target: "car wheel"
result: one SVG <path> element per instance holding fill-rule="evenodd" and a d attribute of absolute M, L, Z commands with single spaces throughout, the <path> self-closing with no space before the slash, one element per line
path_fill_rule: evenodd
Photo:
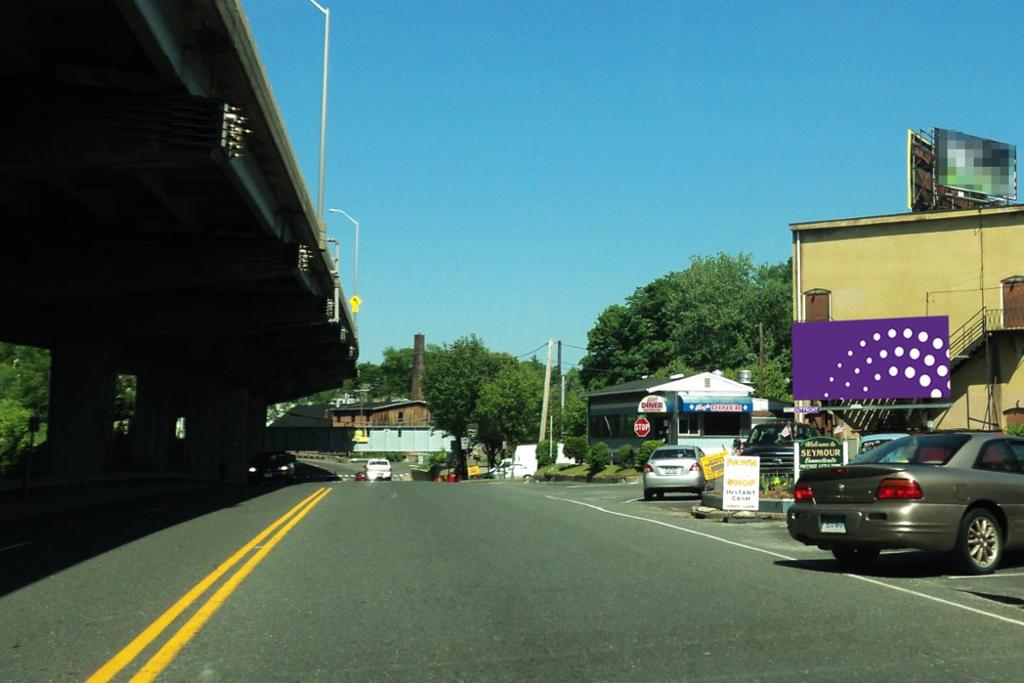
<path fill-rule="evenodd" d="M 838 547 L 831 550 L 835 558 L 844 568 L 860 570 L 870 567 L 877 558 L 880 552 L 878 549 L 861 547 Z"/>
<path fill-rule="evenodd" d="M 643 493 L 643 497 L 645 501 L 650 501 L 652 500 L 654 496 L 654 492 L 648 489 L 644 489 Z"/>
<path fill-rule="evenodd" d="M 977 508 L 968 512 L 962 519 L 955 552 L 961 568 L 969 574 L 987 574 L 995 570 L 1001 559 L 1003 548 L 1003 534 L 998 520 L 992 512 L 983 508 Z"/>

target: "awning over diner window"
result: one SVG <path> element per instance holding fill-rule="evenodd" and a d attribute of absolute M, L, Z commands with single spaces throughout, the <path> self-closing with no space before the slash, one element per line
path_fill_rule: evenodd
<path fill-rule="evenodd" d="M 753 409 L 753 402 L 751 398 L 735 396 L 726 397 L 704 396 L 678 396 L 679 408 L 681 412 L 700 413 L 751 413 Z"/>

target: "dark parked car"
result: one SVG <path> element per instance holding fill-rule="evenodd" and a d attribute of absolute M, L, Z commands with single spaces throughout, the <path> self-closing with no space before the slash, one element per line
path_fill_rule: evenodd
<path fill-rule="evenodd" d="M 786 421 L 774 421 L 756 425 L 752 429 L 742 451 L 743 455 L 756 456 L 760 458 L 762 474 L 791 474 L 793 470 L 794 452 L 794 438 L 799 441 L 818 436 L 818 432 L 809 425 Z"/>
<path fill-rule="evenodd" d="M 798 541 L 832 551 L 837 560 L 846 565 L 862 568 L 875 559 L 881 549 L 902 548 L 952 552 L 963 570 L 973 574 L 991 573 L 998 565 L 1005 550 L 1024 546 L 1024 440 L 997 433 L 958 432 L 914 435 L 890 441 L 858 456 L 850 465 L 806 472 L 795 485 L 795 502 L 787 516 L 789 534 Z"/>
<path fill-rule="evenodd" d="M 296 459 L 294 455 L 284 452 L 264 452 L 256 455 L 252 460 L 248 469 L 249 482 L 281 480 L 291 481 L 295 479 Z"/>

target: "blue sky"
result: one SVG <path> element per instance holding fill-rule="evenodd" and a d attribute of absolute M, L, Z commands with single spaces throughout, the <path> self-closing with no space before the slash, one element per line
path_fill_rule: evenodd
<path fill-rule="evenodd" d="M 759 261 L 777 262 L 790 256 L 789 222 L 906 211 L 906 128 L 951 128 L 1020 145 L 1024 140 L 1021 89 L 1017 81 L 1021 10 L 1012 4 L 945 5 L 941 3 L 549 2 L 323 2 L 332 9 L 325 204 L 346 210 L 361 222 L 359 330 L 362 360 L 378 362 L 385 346 L 411 346 L 416 331 L 438 345 L 474 332 L 494 350 L 523 354 L 552 337 L 581 347 L 599 312 L 659 275 L 685 268 L 693 255 L 748 251 Z M 312 198 L 316 193 L 323 17 L 307 0 L 242 0 Z M 343 285 L 351 290 L 352 226 L 340 216 L 331 216 L 329 232 L 343 241 Z M 574 362 L 585 352 L 566 349 L 566 362 Z"/>

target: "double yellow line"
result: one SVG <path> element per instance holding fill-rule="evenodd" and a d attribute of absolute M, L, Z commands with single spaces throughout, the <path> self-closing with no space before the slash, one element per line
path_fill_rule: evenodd
<path fill-rule="evenodd" d="M 126 667 L 164 631 L 178 617 L 195 602 L 219 579 L 276 530 L 275 534 L 252 555 L 173 635 L 142 667 L 131 679 L 132 683 L 141 683 L 155 680 L 181 650 L 199 631 L 248 575 L 295 525 L 330 493 L 330 488 L 320 488 L 267 527 L 192 588 L 88 679 L 86 683 L 103 683 L 109 681 Z"/>

